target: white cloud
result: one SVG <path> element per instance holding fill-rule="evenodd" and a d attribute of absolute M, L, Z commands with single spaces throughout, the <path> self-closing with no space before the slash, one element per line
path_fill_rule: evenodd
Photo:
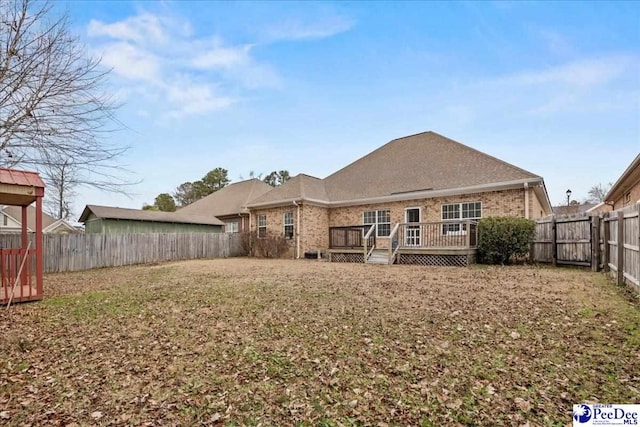
<path fill-rule="evenodd" d="M 185 79 L 177 84 L 173 84 L 166 87 L 167 97 L 171 104 L 171 108 L 165 116 L 175 118 L 182 118 L 186 116 L 196 115 L 200 115 L 220 110 L 226 109 L 236 102 L 233 98 L 215 94 L 215 88 L 211 85 L 194 83 Z"/>
<path fill-rule="evenodd" d="M 270 28 L 266 32 L 267 38 L 272 41 L 287 40 L 321 39 L 345 32 L 349 30 L 354 26 L 355 22 L 352 20 L 342 16 L 333 16 L 314 22 L 302 22 L 298 20 L 288 20 Z"/>
<path fill-rule="evenodd" d="M 595 59 L 583 60 L 546 68 L 546 69 L 526 71 L 504 78 L 498 80 L 497 82 L 518 85 L 533 85 L 558 84 L 586 87 L 606 84 L 625 73 L 631 67 L 635 65 L 637 68 L 638 62 L 634 58 L 627 56 L 615 56 Z"/>
<path fill-rule="evenodd" d="M 250 61 L 249 55 L 250 45 L 244 45 L 246 46 L 232 47 L 215 47 L 198 55 L 192 60 L 192 64 L 195 68 L 204 69 L 233 68 L 233 67 L 247 65 Z"/>
<path fill-rule="evenodd" d="M 167 42 L 167 35 L 165 31 L 166 22 L 162 22 L 159 17 L 147 13 L 143 13 L 137 16 L 128 18 L 122 21 L 108 24 L 95 20 L 91 20 L 88 27 L 88 35 L 91 37 L 105 36 L 113 39 L 133 42 L 141 44 L 152 42 L 159 43 Z"/>
<path fill-rule="evenodd" d="M 147 51 L 125 42 L 102 45 L 102 63 L 113 70 L 113 72 L 124 78 L 132 80 L 142 80 L 152 82 L 157 81 L 160 77 L 161 72 L 160 68 L 162 59 Z"/>

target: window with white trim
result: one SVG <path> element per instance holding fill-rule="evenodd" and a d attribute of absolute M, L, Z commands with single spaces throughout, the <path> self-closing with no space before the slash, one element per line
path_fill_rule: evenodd
<path fill-rule="evenodd" d="M 442 221 L 479 220 L 482 216 L 482 209 L 481 202 L 463 202 L 465 203 L 443 204 L 442 207 Z M 466 234 L 466 225 L 457 223 L 455 224 L 442 224 L 442 234 Z"/>
<path fill-rule="evenodd" d="M 258 215 L 257 220 L 258 236 L 259 238 L 264 237 L 266 237 L 267 228 L 266 223 L 266 216 L 267 215 L 263 214 L 262 215 Z"/>
<path fill-rule="evenodd" d="M 294 235 L 294 223 L 293 212 L 285 212 L 283 216 L 284 231 L 284 235 L 286 239 L 292 239 Z"/>
<path fill-rule="evenodd" d="M 389 237 L 391 229 L 390 210 L 383 210 L 365 211 L 363 215 L 363 225 L 368 226 L 365 232 L 369 229 L 371 225 L 376 225 L 376 237 Z"/>
<path fill-rule="evenodd" d="M 228 233 L 238 233 L 239 231 L 239 225 L 238 221 L 231 221 L 225 223 L 225 232 Z"/>

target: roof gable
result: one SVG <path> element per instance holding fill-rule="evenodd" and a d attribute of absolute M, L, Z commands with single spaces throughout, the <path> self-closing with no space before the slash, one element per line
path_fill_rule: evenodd
<path fill-rule="evenodd" d="M 300 199 L 329 202 L 324 185 L 324 181 L 316 177 L 304 174 L 298 174 L 279 186 L 274 188 L 270 191 L 260 197 L 254 199 L 248 204 L 251 206 L 288 201 Z"/>
<path fill-rule="evenodd" d="M 433 132 L 427 132 L 393 140 L 326 178 L 325 185 L 328 196 L 334 202 L 339 201 L 379 197 L 405 193 L 434 190 L 444 190 L 536 178 L 540 177 L 503 161 Z"/>
<path fill-rule="evenodd" d="M 274 188 L 258 179 L 251 179 L 249 180 L 233 183 L 197 201 L 179 209 L 178 212 L 182 214 L 192 214 L 210 216 L 223 216 L 239 214 L 243 211 L 248 202 L 272 190 Z"/>
<path fill-rule="evenodd" d="M 12 218 L 19 224 L 21 224 L 22 214 L 21 207 L 19 206 L 8 205 L 1 210 Z M 31 205 L 27 207 L 27 226 L 30 231 L 35 231 L 36 227 L 36 211 L 35 206 Z M 56 218 L 53 217 L 44 212 L 42 213 L 43 229 L 45 229 L 57 221 Z"/>

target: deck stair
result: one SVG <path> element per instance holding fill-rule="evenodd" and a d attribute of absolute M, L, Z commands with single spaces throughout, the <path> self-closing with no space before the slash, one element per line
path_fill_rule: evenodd
<path fill-rule="evenodd" d="M 387 249 L 374 249 L 368 258 L 367 257 L 366 263 L 371 264 L 383 264 L 385 265 L 389 263 L 389 255 Z"/>

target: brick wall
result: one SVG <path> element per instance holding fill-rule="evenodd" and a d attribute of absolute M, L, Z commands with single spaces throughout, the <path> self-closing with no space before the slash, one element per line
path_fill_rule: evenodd
<path fill-rule="evenodd" d="M 329 232 L 329 210 L 323 207 L 307 204 L 301 205 L 301 251 L 300 256 L 303 257 L 305 252 L 310 251 L 323 251 L 328 248 Z"/>
<path fill-rule="evenodd" d="M 274 234 L 284 235 L 284 212 L 292 212 L 294 220 L 294 238 L 289 240 L 289 247 L 290 249 L 286 257 L 291 258 L 295 256 L 295 234 L 298 232 L 297 227 L 297 207 L 291 204 L 290 206 L 251 210 L 251 230 L 257 233 L 258 227 L 258 221 L 257 219 L 259 215 L 266 215 L 267 232 L 270 234 Z"/>
<path fill-rule="evenodd" d="M 640 200 L 640 180 L 629 190 L 624 193 L 620 199 L 614 201 L 614 210 L 623 208 L 627 206 L 636 204 L 636 202 Z M 629 201 L 625 201 L 625 196 L 628 192 L 630 194 Z"/>
<path fill-rule="evenodd" d="M 479 193 L 466 195 L 424 199 L 409 200 L 407 201 L 334 208 L 329 211 L 329 227 L 359 225 L 363 224 L 363 212 L 370 210 L 390 209 L 391 227 L 396 223 L 405 221 L 405 207 L 419 207 L 421 211 L 421 222 L 428 222 L 441 221 L 441 210 L 443 204 L 481 201 L 483 217 L 494 216 L 524 216 L 524 188 L 500 191 Z M 389 238 L 377 238 L 376 246 L 383 248 L 388 247 Z"/>
<path fill-rule="evenodd" d="M 442 204 L 468 202 L 482 202 L 482 217 L 495 216 L 524 216 L 525 207 L 524 198 L 524 189 L 509 190 L 425 199 L 420 199 L 397 202 L 373 204 L 327 209 L 323 207 L 307 204 L 300 204 L 300 230 L 298 230 L 297 206 L 291 206 L 252 210 L 251 216 L 252 230 L 257 231 L 257 215 L 266 214 L 267 218 L 267 229 L 269 233 L 283 233 L 283 216 L 285 212 L 293 212 L 294 218 L 294 232 L 296 236 L 300 233 L 300 257 L 304 257 L 304 252 L 322 250 L 328 248 L 328 227 L 362 225 L 364 211 L 372 210 L 389 209 L 391 218 L 391 227 L 398 222 L 405 222 L 405 207 L 419 207 L 421 211 L 421 222 L 428 222 L 441 221 Z M 533 190 L 529 188 L 530 194 L 530 212 L 531 218 L 536 218 L 543 209 Z M 388 247 L 389 238 L 377 238 L 377 246 L 383 248 Z M 295 256 L 296 237 L 290 241 L 290 256 Z"/>

